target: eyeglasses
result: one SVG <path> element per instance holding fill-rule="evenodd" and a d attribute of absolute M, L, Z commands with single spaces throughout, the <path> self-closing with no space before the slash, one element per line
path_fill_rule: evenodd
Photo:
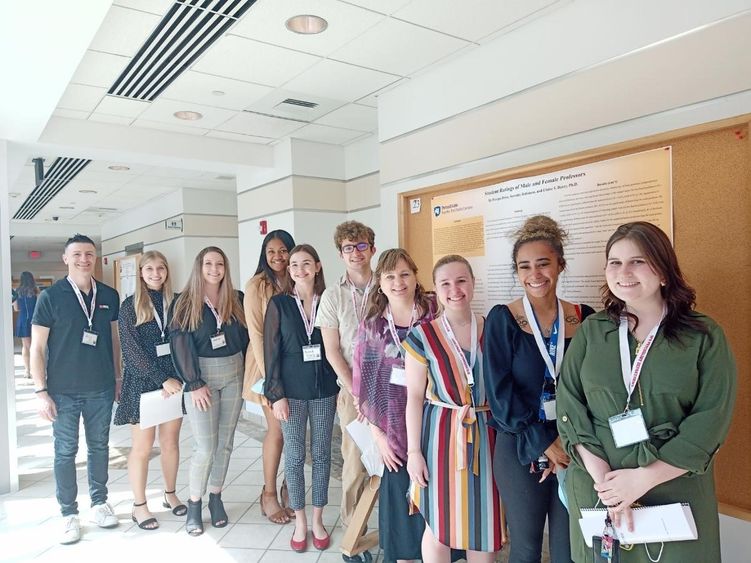
<path fill-rule="evenodd" d="M 353 253 L 356 248 L 359 252 L 363 252 L 367 250 L 371 247 L 370 243 L 366 242 L 360 242 L 356 244 L 348 244 L 341 247 L 341 252 L 347 254 Z"/>

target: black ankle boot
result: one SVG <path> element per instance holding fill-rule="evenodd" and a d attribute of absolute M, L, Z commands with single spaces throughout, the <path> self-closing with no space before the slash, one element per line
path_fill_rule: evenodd
<path fill-rule="evenodd" d="M 228 517 L 221 499 L 221 493 L 209 493 L 209 499 L 208 504 L 212 525 L 217 528 L 221 528 L 227 526 L 228 522 Z"/>
<path fill-rule="evenodd" d="M 186 530 L 189 535 L 193 536 L 197 536 L 202 534 L 204 530 L 201 514 L 202 508 L 202 500 L 195 501 L 189 500 L 188 505 L 186 524 Z"/>

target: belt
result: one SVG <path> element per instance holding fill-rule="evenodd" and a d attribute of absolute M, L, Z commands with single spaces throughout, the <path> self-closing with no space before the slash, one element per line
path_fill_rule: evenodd
<path fill-rule="evenodd" d="M 489 412 L 490 406 L 484 405 L 475 407 L 471 404 L 459 405 L 442 402 L 441 401 L 429 400 L 430 404 L 444 408 L 459 411 L 456 420 L 456 462 L 457 470 L 463 470 L 467 468 L 467 444 L 476 444 L 479 438 L 476 412 Z M 479 475 L 479 448 L 475 446 L 473 454 L 472 470 L 475 475 Z"/>

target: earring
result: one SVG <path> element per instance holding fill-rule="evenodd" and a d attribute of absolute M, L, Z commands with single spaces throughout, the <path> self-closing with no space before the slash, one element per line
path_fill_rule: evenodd
<path fill-rule="evenodd" d="M 379 286 L 377 290 L 377 293 L 382 295 L 383 293 L 381 287 Z"/>

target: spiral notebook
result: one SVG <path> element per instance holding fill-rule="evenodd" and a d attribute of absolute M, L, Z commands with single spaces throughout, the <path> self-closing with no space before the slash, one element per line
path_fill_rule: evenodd
<path fill-rule="evenodd" d="M 634 521 L 634 532 L 628 531 L 625 524 L 615 530 L 618 538 L 622 544 L 635 544 L 694 540 L 699 539 L 693 515 L 688 503 L 674 503 L 672 504 L 640 507 L 633 509 Z M 580 527 L 587 546 L 592 547 L 592 536 L 601 536 L 603 531 L 606 512 L 606 508 L 593 508 L 591 509 L 581 509 Z"/>

